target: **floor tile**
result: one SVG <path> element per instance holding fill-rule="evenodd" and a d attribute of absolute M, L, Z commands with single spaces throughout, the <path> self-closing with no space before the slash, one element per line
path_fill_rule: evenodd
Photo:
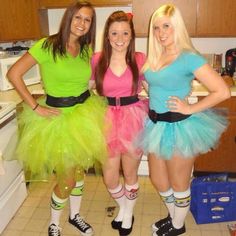
<path fill-rule="evenodd" d="M 29 195 L 1 235 L 4 236 L 47 236 L 47 233 L 50 215 L 50 208 L 49 204 L 51 195 L 55 181 L 53 177 L 48 183 L 35 183 L 32 185 L 28 186 Z M 84 217 L 87 222 L 91 224 L 95 232 L 95 236 L 119 236 L 118 231 L 111 228 L 111 222 L 118 212 L 118 208 L 116 203 L 108 193 L 101 176 L 96 176 L 90 175 L 86 177 L 85 182 L 84 195 L 82 201 L 80 213 L 82 217 Z M 148 177 L 144 176 L 145 177 L 139 177 L 139 183 L 140 187 L 139 192 L 139 196 L 134 211 L 134 216 L 135 218 L 132 232 L 130 236 L 152 236 L 151 224 L 167 215 L 167 211 L 158 194 L 152 185 Z M 185 223 L 187 232 L 182 236 L 229 236 L 229 232 L 227 226 L 229 222 L 225 222 L 214 224 L 196 224 L 196 223 L 191 213 L 189 211 Z M 78 236 L 79 234 L 77 229 L 68 223 L 70 207 L 67 203 L 60 220 L 60 225 L 62 229 L 63 236 Z"/>

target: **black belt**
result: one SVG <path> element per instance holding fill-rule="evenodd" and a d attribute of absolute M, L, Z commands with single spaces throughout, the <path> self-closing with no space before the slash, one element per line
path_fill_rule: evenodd
<path fill-rule="evenodd" d="M 47 105 L 55 107 L 68 107 L 73 106 L 79 103 L 84 103 L 86 99 L 90 96 L 90 94 L 89 90 L 87 90 L 79 96 L 75 97 L 74 96 L 66 97 L 54 97 L 50 95 L 47 94 L 46 103 Z"/>
<path fill-rule="evenodd" d="M 106 97 L 108 101 L 108 104 L 112 106 L 120 106 L 129 105 L 135 103 L 139 101 L 138 95 L 134 95 L 136 96 L 120 97 Z"/>
<path fill-rule="evenodd" d="M 157 123 L 157 121 L 163 121 L 171 123 L 180 121 L 185 119 L 191 116 L 192 115 L 187 115 L 175 112 L 156 113 L 154 110 L 149 110 L 149 112 L 148 114 L 150 119 L 151 119 L 153 123 Z"/>

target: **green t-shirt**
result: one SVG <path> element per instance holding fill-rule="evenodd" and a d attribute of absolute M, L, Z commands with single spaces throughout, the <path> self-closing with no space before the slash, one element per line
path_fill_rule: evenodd
<path fill-rule="evenodd" d="M 41 75 L 44 86 L 44 89 L 46 93 L 52 96 L 58 97 L 77 96 L 84 92 L 88 87 L 88 82 L 91 76 L 91 69 L 90 60 L 87 61 L 81 58 L 80 55 L 74 57 L 67 52 L 66 57 L 57 56 L 56 63 L 53 58 L 52 52 L 47 49 L 42 49 L 42 45 L 45 40 L 45 37 L 35 43 L 29 50 L 29 53 L 35 58 L 38 63 L 40 67 Z M 93 50 L 89 50 L 89 54 L 90 58 Z"/>

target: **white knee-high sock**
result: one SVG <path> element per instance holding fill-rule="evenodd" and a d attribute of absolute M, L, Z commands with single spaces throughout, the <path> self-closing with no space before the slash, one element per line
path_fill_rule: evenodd
<path fill-rule="evenodd" d="M 69 197 L 70 203 L 70 217 L 72 220 L 75 216 L 75 215 L 79 213 L 81 204 L 82 196 L 83 195 L 84 181 L 82 180 L 83 181 L 76 182 L 76 184 L 75 188 L 73 188 Z"/>
<path fill-rule="evenodd" d="M 175 204 L 175 200 L 173 190 L 171 187 L 168 191 L 164 192 L 159 192 L 160 195 L 168 210 L 170 217 L 173 218 L 174 214 Z"/>
<path fill-rule="evenodd" d="M 115 188 L 113 189 L 108 189 L 108 190 L 112 197 L 117 203 L 119 207 L 119 211 L 118 214 L 114 220 L 117 221 L 121 221 L 123 220 L 123 216 L 125 208 L 125 200 L 126 198 L 124 194 L 124 188 L 121 183 Z"/>
<path fill-rule="evenodd" d="M 132 220 L 134 207 L 136 203 L 138 195 L 139 186 L 138 181 L 136 184 L 132 185 L 125 184 L 125 191 L 126 201 L 124 214 L 122 224 L 122 228 L 130 228 L 132 224 Z"/>
<path fill-rule="evenodd" d="M 58 226 L 59 224 L 61 214 L 68 200 L 68 198 L 64 199 L 62 199 L 56 196 L 56 195 L 53 191 L 51 198 L 51 204 L 50 202 L 51 209 L 51 219 L 50 224 L 54 224 Z"/>
<path fill-rule="evenodd" d="M 186 216 L 189 210 L 191 197 L 190 188 L 183 192 L 174 192 L 175 202 L 175 209 L 174 216 L 172 220 L 172 223 L 174 227 L 178 229 L 182 227 L 183 227 Z"/>

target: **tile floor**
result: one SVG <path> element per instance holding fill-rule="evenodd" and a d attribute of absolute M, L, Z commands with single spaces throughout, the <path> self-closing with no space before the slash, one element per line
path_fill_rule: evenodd
<path fill-rule="evenodd" d="M 54 184 L 54 179 L 48 183 L 38 183 L 33 185 L 28 188 L 29 194 L 27 198 L 22 205 L 1 236 L 47 236 L 47 228 L 50 214 L 49 203 L 52 189 Z M 109 207 L 117 206 L 116 205 L 107 192 L 102 181 L 102 178 L 90 175 L 85 178 L 85 188 L 83 200 L 82 202 L 81 213 L 94 228 L 96 236 L 118 236 L 118 233 L 110 227 L 110 223 L 113 217 L 109 216 L 105 208 Z M 160 217 L 166 216 L 166 210 L 151 184 L 148 177 L 144 176 L 139 178 L 140 186 L 140 193 L 137 202 L 134 214 L 135 216 L 134 228 L 132 234 L 129 236 L 151 236 L 150 224 Z M 227 223 L 197 225 L 192 217 L 191 213 L 189 213 L 186 220 L 187 233 L 182 236 L 228 236 L 230 235 L 227 229 Z M 63 229 L 63 236 L 75 236 L 80 234 L 67 222 L 69 209 L 67 207 L 63 213 L 61 221 L 61 226 Z M 114 216 L 116 215 L 117 207 L 114 212 Z"/>

